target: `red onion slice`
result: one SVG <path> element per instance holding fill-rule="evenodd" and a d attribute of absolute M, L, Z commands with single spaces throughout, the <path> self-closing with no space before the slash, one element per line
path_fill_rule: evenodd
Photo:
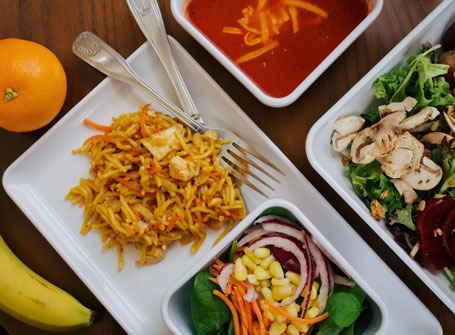
<path fill-rule="evenodd" d="M 263 229 L 262 226 L 258 225 L 253 229 L 249 229 L 247 233 L 239 240 L 237 244 L 239 247 L 245 245 L 256 238 L 261 237 L 267 234 L 268 232 Z"/>
<path fill-rule="evenodd" d="M 251 302 L 257 299 L 258 295 L 257 291 L 256 290 L 254 285 L 250 283 L 248 283 L 247 286 L 247 293 L 243 297 L 246 301 Z"/>
<path fill-rule="evenodd" d="M 322 314 L 325 309 L 327 301 L 329 294 L 333 289 L 333 281 L 331 278 L 332 272 L 329 264 L 324 256 L 320 250 L 313 241 L 309 239 L 308 242 L 315 264 L 316 268 L 315 273 L 316 276 L 319 275 L 321 282 L 320 288 L 319 289 L 318 306 Z"/>
<path fill-rule="evenodd" d="M 272 245 L 283 249 L 292 253 L 296 257 L 300 264 L 300 281 L 293 295 L 286 302 L 278 304 L 281 306 L 285 306 L 288 305 L 294 301 L 299 297 L 303 290 L 307 282 L 308 274 L 307 270 L 308 266 L 306 258 L 304 253 L 296 243 L 291 239 L 287 237 L 283 236 L 266 236 L 253 242 L 249 245 L 249 249 L 253 251 L 257 248 L 269 245 Z"/>
<path fill-rule="evenodd" d="M 350 278 L 336 274 L 335 275 L 334 273 L 333 278 L 335 284 L 347 287 L 351 287 L 354 286 L 354 283 Z"/>
<path fill-rule="evenodd" d="M 309 283 L 305 286 L 307 287 L 307 291 L 304 298 L 302 306 L 301 316 L 304 317 L 308 309 L 309 303 L 310 303 L 311 295 L 314 279 L 315 274 L 314 271 L 314 264 L 309 244 L 307 235 L 305 233 L 304 238 L 304 247 L 307 252 L 306 254 L 307 258 L 308 268 L 308 276 L 307 283 Z"/>
<path fill-rule="evenodd" d="M 224 294 L 226 294 L 226 290 L 229 279 L 232 274 L 233 274 L 234 270 L 234 264 L 232 263 L 227 263 L 223 265 L 223 266 L 220 270 L 218 275 L 217 276 L 218 286 L 219 284 L 220 288 Z"/>
<path fill-rule="evenodd" d="M 302 243 L 304 242 L 304 237 L 305 233 L 304 230 L 294 225 L 290 225 L 279 221 L 266 221 L 261 223 L 262 226 L 265 231 L 270 232 L 280 233 L 294 238 L 298 240 Z"/>
<path fill-rule="evenodd" d="M 293 222 L 293 221 L 281 216 L 273 214 L 269 214 L 271 215 L 266 215 L 258 218 L 255 222 L 257 223 L 261 223 L 269 221 L 276 221 L 284 223 L 290 225 L 295 226 L 295 222 Z"/>

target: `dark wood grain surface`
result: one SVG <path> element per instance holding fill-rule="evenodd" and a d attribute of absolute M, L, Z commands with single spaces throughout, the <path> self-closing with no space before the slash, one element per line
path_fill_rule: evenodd
<path fill-rule="evenodd" d="M 180 28 L 172 16 L 168 0 L 161 0 L 160 3 L 169 34 L 175 37 L 300 170 L 319 190 L 424 303 L 438 319 L 444 330 L 444 334 L 455 334 L 455 315 L 451 313 L 366 225 L 310 166 L 305 153 L 305 138 L 311 126 L 320 117 L 429 13 L 439 4 L 441 0 L 385 0 L 383 10 L 378 18 L 353 44 L 314 84 L 300 99 L 289 107 L 277 109 L 267 107 L 261 104 L 194 40 Z M 136 25 L 123 0 L 0 0 L 0 38 L 14 37 L 32 40 L 43 44 L 55 52 L 62 62 L 68 77 L 68 95 L 62 111 L 54 122 L 45 128 L 29 133 L 13 133 L 0 129 L 0 172 L 4 174 L 4 170 L 105 77 L 73 55 L 71 46 L 75 38 L 80 32 L 88 30 L 100 36 L 126 57 L 139 47 L 145 39 Z M 34 226 L 1 188 L 0 193 L 0 233 L 19 257 L 34 270 L 75 296 L 85 304 L 102 312 L 98 320 L 93 326 L 77 333 L 84 334 L 124 334 L 124 331 Z M 45 333 L 25 325 L 0 311 L 0 331 L 16 335 Z"/>

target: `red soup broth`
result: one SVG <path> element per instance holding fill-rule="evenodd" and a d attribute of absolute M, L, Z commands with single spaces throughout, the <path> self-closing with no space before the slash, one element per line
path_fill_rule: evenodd
<path fill-rule="evenodd" d="M 279 98 L 289 95 L 352 31 L 368 14 L 368 0 L 313 0 L 309 1 L 299 0 L 189 0 L 185 13 L 188 20 L 232 61 L 269 96 Z"/>

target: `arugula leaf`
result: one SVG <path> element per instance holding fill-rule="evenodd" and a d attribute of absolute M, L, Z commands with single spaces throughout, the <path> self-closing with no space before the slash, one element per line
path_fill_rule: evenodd
<path fill-rule="evenodd" d="M 445 192 L 450 193 L 448 189 L 453 189 L 455 186 L 455 150 L 451 149 L 449 145 L 447 144 L 442 146 L 442 161 L 441 163 L 443 171 L 443 178 L 441 186 L 438 193 L 443 193 Z M 451 194 L 453 196 L 455 194 Z M 455 190 L 451 190 L 454 191 L 455 193 Z"/>
<path fill-rule="evenodd" d="M 224 302 L 213 294 L 214 289 L 218 288 L 218 286 L 208 279 L 212 276 L 208 271 L 201 271 L 196 275 L 191 296 L 191 313 L 194 325 L 196 329 L 196 334 L 203 335 L 226 334 L 231 319 L 231 315 L 229 309 Z"/>
<path fill-rule="evenodd" d="M 374 81 L 373 86 L 375 93 L 377 99 L 381 99 L 388 103 L 390 102 L 393 95 L 400 87 L 405 79 L 408 72 L 404 66 L 395 71 L 391 71 L 389 74 L 380 76 Z"/>
<path fill-rule="evenodd" d="M 396 70 L 392 71 L 377 78 L 373 84 L 376 97 L 384 100 L 386 104 L 393 102 L 399 102 L 403 100 L 408 96 L 412 96 L 418 100 L 417 104 L 415 108 L 417 110 L 425 106 L 432 106 L 437 107 L 449 105 L 455 103 L 455 98 L 450 91 L 450 86 L 442 75 L 448 72 L 449 65 L 434 63 L 430 57 L 439 46 L 436 46 L 417 55 L 414 54 L 408 57 L 405 65 Z"/>
<path fill-rule="evenodd" d="M 407 227 L 413 231 L 416 231 L 416 227 L 414 223 L 412 218 L 413 206 L 412 204 L 408 204 L 404 209 L 398 209 L 394 215 L 390 216 L 390 220 L 389 224 L 392 225 L 397 224 L 395 223 L 401 224 Z"/>
<path fill-rule="evenodd" d="M 455 267 L 451 268 L 444 268 L 444 270 L 450 282 L 451 288 L 455 289 Z"/>
<path fill-rule="evenodd" d="M 350 178 L 355 193 L 362 198 L 366 198 L 370 200 L 375 199 L 383 206 L 388 214 L 393 213 L 396 211 L 405 207 L 403 198 L 395 187 L 390 181 L 388 177 L 384 174 L 378 161 L 374 161 L 369 164 L 356 164 L 352 162 L 345 166 L 345 173 Z"/>

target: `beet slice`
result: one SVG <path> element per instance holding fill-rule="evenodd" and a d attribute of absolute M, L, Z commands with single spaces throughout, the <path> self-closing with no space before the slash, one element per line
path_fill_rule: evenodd
<path fill-rule="evenodd" d="M 452 208 L 448 213 L 445 219 L 444 223 L 442 227 L 443 235 L 443 245 L 454 263 L 455 261 L 455 208 Z"/>
<path fill-rule="evenodd" d="M 438 199 L 433 199 L 426 201 L 425 207 L 423 211 L 419 211 L 417 215 L 417 227 L 419 234 L 419 240 L 422 259 L 421 260 L 422 266 L 427 267 L 432 264 L 437 270 L 439 270 L 445 267 L 451 267 L 455 265 L 453 261 L 443 244 L 443 225 L 448 214 L 455 206 L 455 199 L 451 197 L 445 197 Z"/>

